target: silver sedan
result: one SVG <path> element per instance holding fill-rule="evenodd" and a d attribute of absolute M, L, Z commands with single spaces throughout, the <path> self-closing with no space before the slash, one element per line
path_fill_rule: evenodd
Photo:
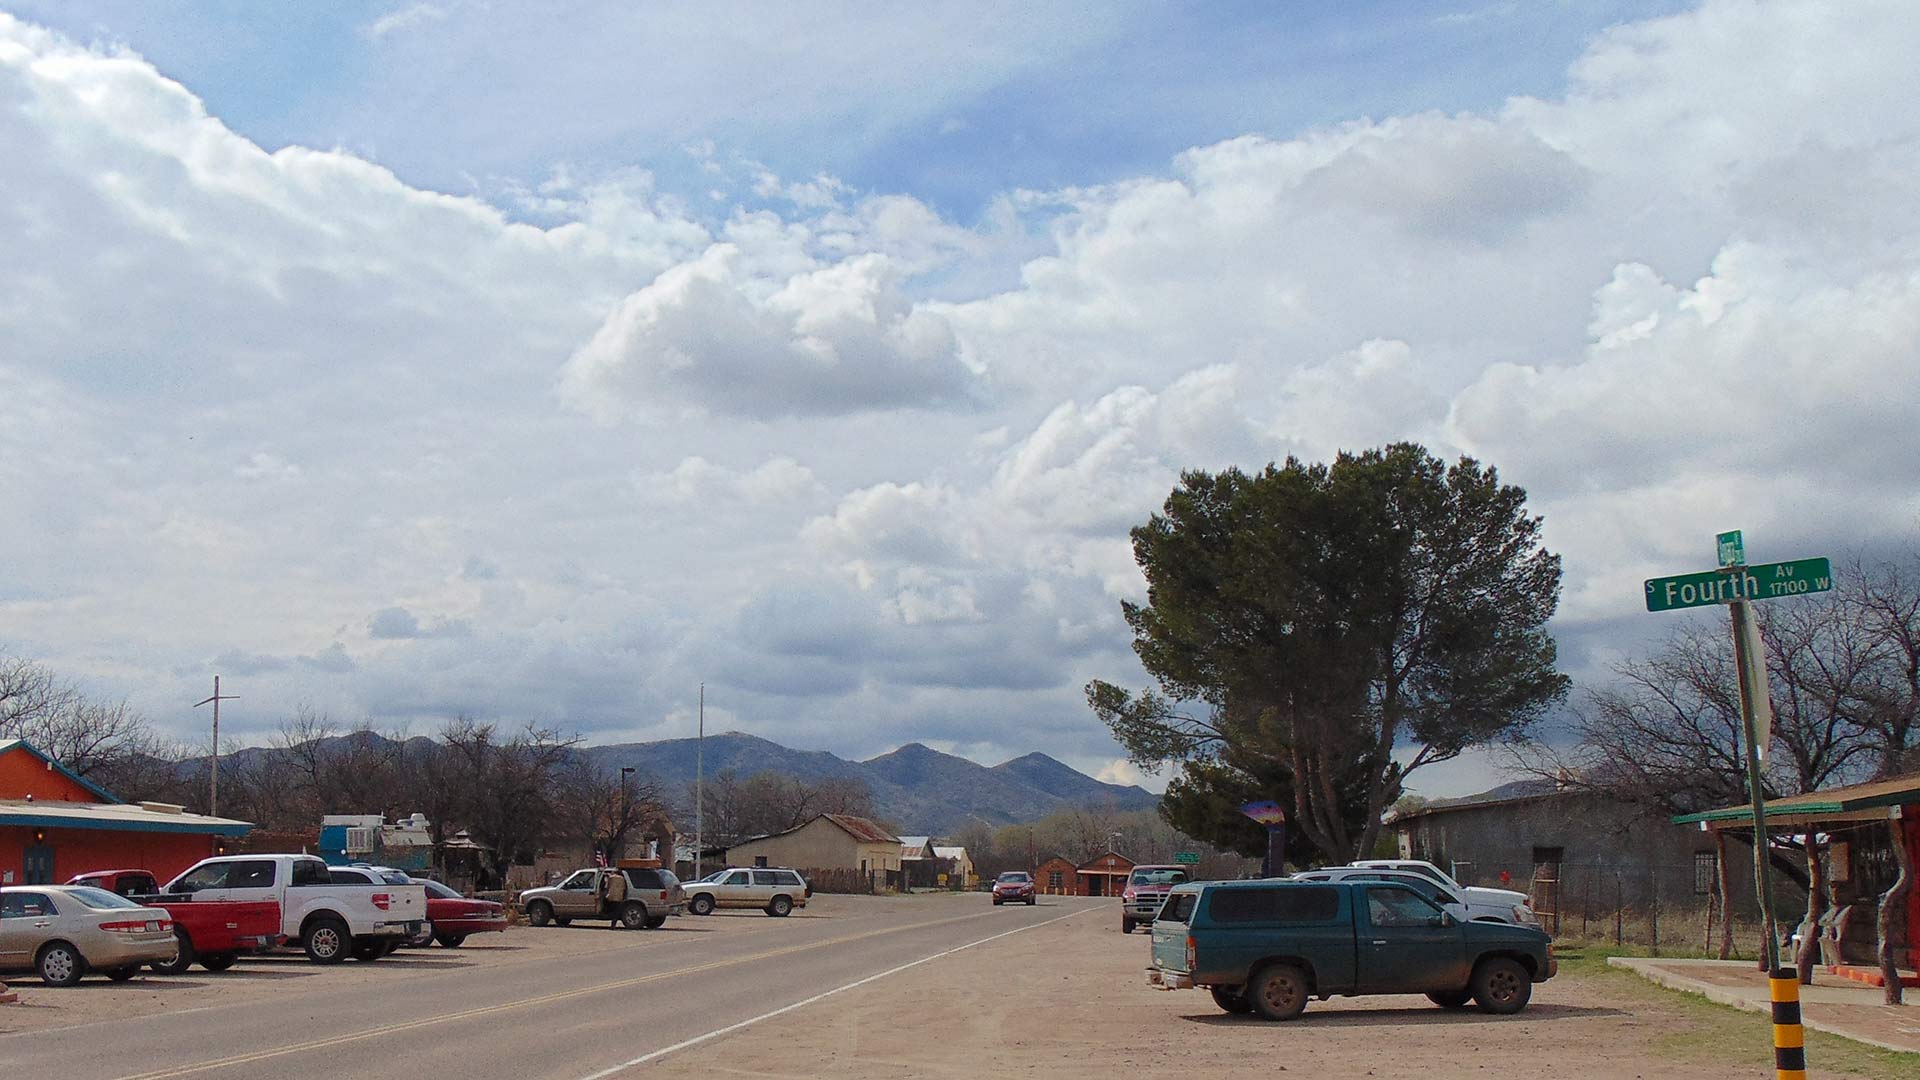
<path fill-rule="evenodd" d="M 0 888 L 0 970 L 35 970 L 48 986 L 72 986 L 90 971 L 100 971 L 115 982 L 131 979 L 143 965 L 172 959 L 177 947 L 169 912 L 147 907 L 95 887 L 43 885 Z"/>

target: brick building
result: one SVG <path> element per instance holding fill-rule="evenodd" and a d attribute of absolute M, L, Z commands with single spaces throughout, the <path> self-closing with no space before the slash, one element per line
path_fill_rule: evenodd
<path fill-rule="evenodd" d="M 1053 855 L 1040 863 L 1034 874 L 1038 893 L 1049 895 L 1078 895 L 1077 866 L 1060 855 Z"/>
<path fill-rule="evenodd" d="M 1077 895 L 1097 897 L 1102 896 L 1119 896 L 1124 890 L 1126 879 L 1135 865 L 1133 861 L 1110 850 L 1076 867 Z"/>

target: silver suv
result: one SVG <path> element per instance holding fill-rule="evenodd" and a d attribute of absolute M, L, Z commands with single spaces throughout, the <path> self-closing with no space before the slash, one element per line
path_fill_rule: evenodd
<path fill-rule="evenodd" d="M 811 888 L 797 871 L 786 868 L 755 867 L 722 870 L 685 886 L 688 910 L 695 915 L 707 915 L 717 908 L 758 908 L 775 917 L 785 917 L 796 907 L 805 907 L 811 896 Z"/>
<path fill-rule="evenodd" d="M 617 920 L 628 929 L 657 928 L 664 925 L 669 915 L 683 914 L 686 904 L 685 894 L 678 879 L 667 869 L 627 868 L 620 870 L 587 869 L 576 871 L 558 884 L 521 892 L 519 902 L 533 926 L 542 927 L 551 924 L 566 926 L 575 918 Z M 628 883 L 626 899 L 616 911 L 603 910 L 601 895 L 601 876 L 610 873 L 624 873 Z"/>

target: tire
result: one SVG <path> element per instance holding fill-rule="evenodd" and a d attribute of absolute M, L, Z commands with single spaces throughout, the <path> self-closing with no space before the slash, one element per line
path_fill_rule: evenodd
<path fill-rule="evenodd" d="M 769 915 L 775 917 L 786 917 L 792 912 L 793 904 L 791 898 L 787 896 L 781 895 L 773 898 L 766 911 Z"/>
<path fill-rule="evenodd" d="M 708 894 L 699 894 L 689 901 L 689 909 L 694 915 L 706 916 L 712 913 L 715 905 L 712 896 Z"/>
<path fill-rule="evenodd" d="M 1002 903 L 1002 899 L 997 895 L 993 897 L 992 902 L 993 906 L 1000 906 Z"/>
<path fill-rule="evenodd" d="M 1134 921 L 1130 918 L 1123 916 L 1121 924 L 1121 932 L 1126 935 L 1131 935 L 1135 927 Z"/>
<path fill-rule="evenodd" d="M 72 945 L 62 942 L 54 942 L 43 947 L 36 958 L 35 967 L 42 981 L 48 986 L 69 987 L 78 983 L 85 973 L 87 966 L 84 959 Z"/>
<path fill-rule="evenodd" d="M 658 929 L 664 926 L 668 919 L 668 915 L 662 914 L 648 919 L 645 924 L 646 929 Z"/>
<path fill-rule="evenodd" d="M 303 948 L 310 961 L 321 964 L 334 964 L 343 961 L 354 949 L 353 939 L 345 923 L 335 918 L 327 917 L 316 920 L 309 925 L 303 937 Z"/>
<path fill-rule="evenodd" d="M 229 969 L 235 964 L 237 957 L 232 953 L 218 953 L 201 957 L 199 962 L 204 969 L 211 972 L 221 972 Z"/>
<path fill-rule="evenodd" d="M 554 921 L 553 909 L 550 903 L 538 900 L 528 905 L 527 910 L 528 919 L 533 927 L 545 927 Z"/>
<path fill-rule="evenodd" d="M 185 974 L 196 960 L 197 955 L 186 932 L 176 924 L 174 933 L 177 947 L 176 955 L 170 960 L 153 963 L 151 967 L 155 972 L 165 975 L 174 976 Z"/>
<path fill-rule="evenodd" d="M 444 933 L 435 935 L 434 940 L 444 948 L 453 949 L 461 947 L 467 935 L 452 933 Z"/>
<path fill-rule="evenodd" d="M 573 921 L 571 917 L 563 917 L 555 916 L 553 920 L 554 924 L 560 927 L 567 927 Z"/>
<path fill-rule="evenodd" d="M 639 929 L 644 927 L 648 920 L 648 915 L 644 904 L 637 902 L 628 902 L 621 908 L 619 923 L 629 929 Z"/>
<path fill-rule="evenodd" d="M 132 965 L 105 970 L 105 975 L 112 981 L 118 983 L 124 983 L 135 977 L 139 971 L 139 965 Z"/>
<path fill-rule="evenodd" d="M 1474 1002 L 1482 1012 L 1499 1015 L 1509 1015 L 1518 1012 L 1528 1004 L 1531 994 L 1532 980 L 1525 968 L 1517 961 L 1504 957 L 1491 957 L 1481 961 L 1476 967 L 1470 984 Z"/>
<path fill-rule="evenodd" d="M 1209 988 L 1213 999 L 1218 1007 L 1229 1014 L 1242 1015 L 1253 1013 L 1254 1007 L 1243 988 L 1232 988 L 1215 986 Z"/>
<path fill-rule="evenodd" d="M 1466 990 L 1459 991 L 1431 992 L 1426 995 L 1434 1004 L 1447 1009 L 1462 1009 L 1472 1003 L 1473 998 L 1471 992 Z"/>
<path fill-rule="evenodd" d="M 1309 978 L 1303 970 L 1292 964 L 1276 963 L 1260 968 L 1250 980 L 1245 992 L 1251 1006 L 1265 1019 L 1272 1021 L 1287 1021 L 1295 1018 L 1303 1012 L 1311 992 Z"/>
<path fill-rule="evenodd" d="M 1024 902 L 1029 906 L 1035 906 L 1037 903 L 1037 897 L 1030 897 Z"/>
<path fill-rule="evenodd" d="M 374 962 L 388 955 L 392 947 L 388 941 L 375 939 L 371 940 L 356 941 L 353 945 L 351 951 L 354 958 L 363 962 Z"/>

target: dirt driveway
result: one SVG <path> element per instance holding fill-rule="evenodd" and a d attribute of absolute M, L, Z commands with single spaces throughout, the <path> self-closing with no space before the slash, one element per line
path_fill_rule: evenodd
<path fill-rule="evenodd" d="M 968 950 L 835 996 L 649 1065 L 648 1073 L 673 1076 L 864 1077 L 1022 1075 L 1061 1077 L 1203 1077 L 1287 1072 L 1307 1076 L 1443 1079 L 1543 1073 L 1562 1078 L 1748 1079 L 1770 1074 L 1771 1056 L 1764 1020 L 1702 1004 L 1607 973 L 1566 975 L 1539 986 L 1530 1009 L 1512 1018 L 1442 1010 L 1416 996 L 1315 1001 L 1301 1020 L 1281 1025 L 1223 1014 L 1204 992 L 1154 992 L 1143 983 L 1148 938 L 1117 933 L 1118 912 L 1105 907 Z"/>

